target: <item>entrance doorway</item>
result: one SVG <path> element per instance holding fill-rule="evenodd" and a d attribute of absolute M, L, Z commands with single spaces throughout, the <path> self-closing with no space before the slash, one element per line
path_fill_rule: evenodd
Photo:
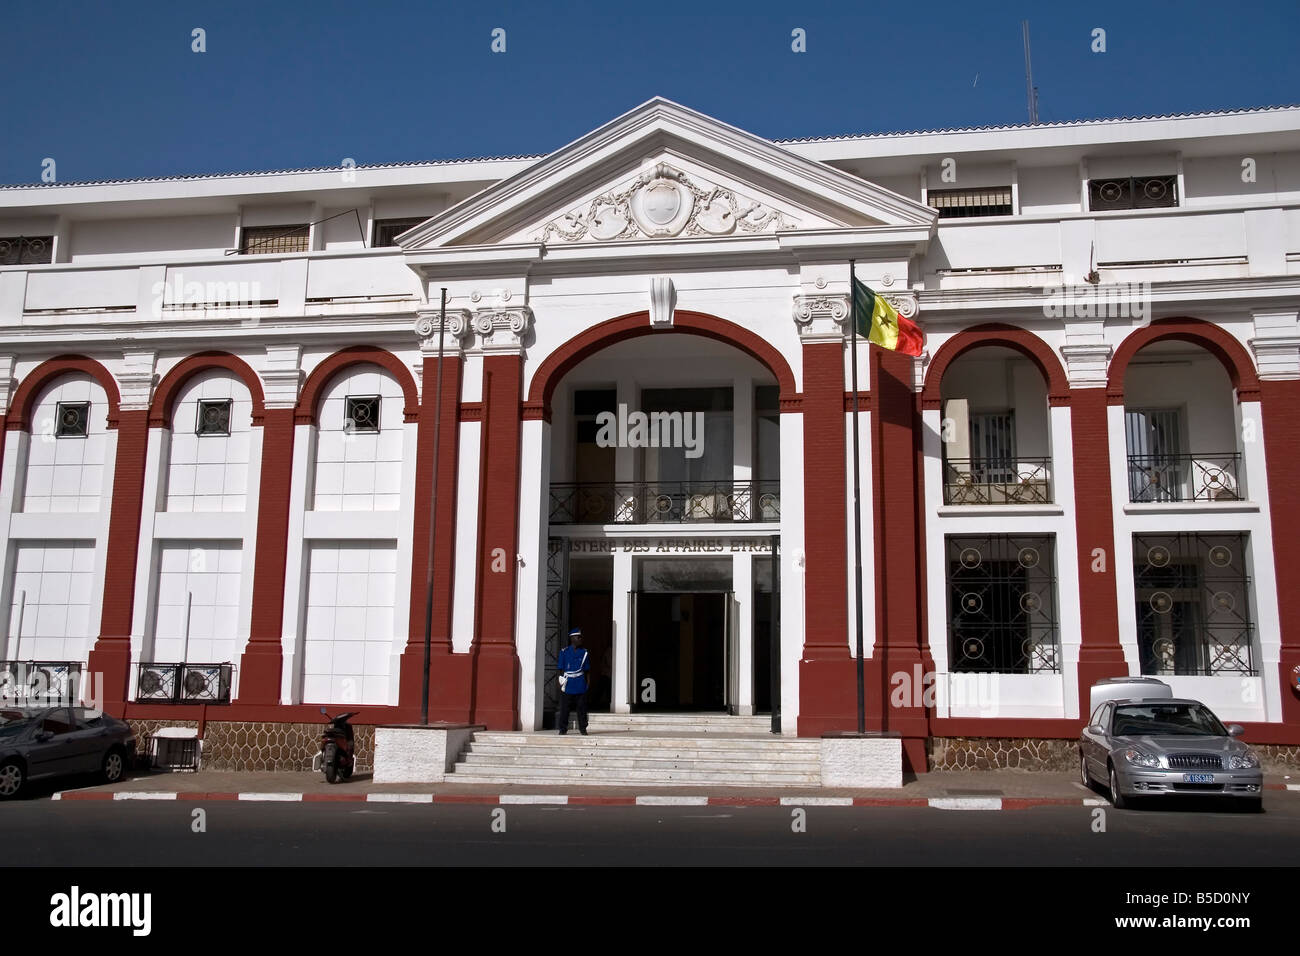
<path fill-rule="evenodd" d="M 635 657 L 633 710 L 640 712 L 723 712 L 727 710 L 728 633 L 729 595 L 724 593 L 681 592 L 677 593 L 644 593 L 635 595 Z"/>

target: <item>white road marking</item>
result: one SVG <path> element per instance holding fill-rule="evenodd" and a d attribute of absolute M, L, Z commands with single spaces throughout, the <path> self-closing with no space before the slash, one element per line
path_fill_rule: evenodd
<path fill-rule="evenodd" d="M 369 793 L 366 798 L 367 802 L 415 803 L 433 803 L 433 794 L 429 793 L 423 794 L 395 793 Z"/>
<path fill-rule="evenodd" d="M 647 795 L 636 797 L 636 805 L 643 806 L 707 806 L 709 797 L 705 796 L 687 796 Z"/>
<path fill-rule="evenodd" d="M 131 792 L 123 791 L 125 792 L 116 792 L 112 795 L 114 800 L 177 800 L 177 793 L 171 792 L 151 792 L 147 791 Z"/>
<path fill-rule="evenodd" d="M 958 810 L 1002 810 L 1002 798 L 974 798 L 960 797 L 956 798 L 944 797 L 942 798 L 929 798 L 927 802 L 930 808 Z"/>
<path fill-rule="evenodd" d="M 268 792 L 264 793 L 254 792 L 238 793 L 238 800 L 243 801 L 295 802 L 302 802 L 302 793 L 280 793 Z"/>
<path fill-rule="evenodd" d="M 498 803 L 503 805 L 512 804 L 537 805 L 535 804 L 567 805 L 569 799 L 567 795 L 545 795 L 523 794 L 504 794 L 499 797 Z"/>
<path fill-rule="evenodd" d="M 853 806 L 853 797 L 829 796 L 815 796 L 797 797 L 787 796 L 780 798 L 780 805 L 785 806 Z"/>

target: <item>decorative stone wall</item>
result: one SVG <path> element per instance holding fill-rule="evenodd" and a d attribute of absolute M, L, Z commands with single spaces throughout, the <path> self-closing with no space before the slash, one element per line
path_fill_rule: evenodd
<path fill-rule="evenodd" d="M 313 756 L 319 751 L 319 742 L 324 723 L 224 722 L 208 721 L 205 730 L 201 769 L 219 771 L 310 771 Z M 373 770 L 374 726 L 355 725 L 356 773 L 369 773 Z"/>
<path fill-rule="evenodd" d="M 1300 746 L 1288 745 L 1256 744 L 1251 746 L 1259 756 L 1264 773 L 1277 773 L 1281 774 L 1294 773 L 1300 769 Z"/>
<path fill-rule="evenodd" d="M 934 737 L 929 742 L 930 770 L 979 770 L 1010 769 L 1077 772 L 1078 751 L 1075 740 L 1046 739 L 961 738 Z M 1286 745 L 1254 744 L 1253 748 L 1259 756 L 1265 773 L 1292 774 L 1300 769 L 1300 746 Z"/>
<path fill-rule="evenodd" d="M 1076 771 L 1077 746 L 1074 740 L 1009 738 L 952 738 L 934 737 L 929 740 L 931 770 L 980 770 L 1013 769 L 1040 771 Z"/>

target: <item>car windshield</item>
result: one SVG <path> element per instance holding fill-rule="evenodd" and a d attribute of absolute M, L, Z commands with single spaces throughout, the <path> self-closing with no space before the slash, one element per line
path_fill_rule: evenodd
<path fill-rule="evenodd" d="M 1114 736 L 1169 735 L 1227 736 L 1227 730 L 1209 709 L 1198 703 L 1147 703 L 1116 706 L 1112 732 Z"/>

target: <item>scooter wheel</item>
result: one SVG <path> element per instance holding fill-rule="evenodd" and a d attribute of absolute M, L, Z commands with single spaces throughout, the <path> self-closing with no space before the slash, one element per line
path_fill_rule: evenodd
<path fill-rule="evenodd" d="M 326 748 L 323 760 L 323 770 L 326 781 L 330 784 L 336 783 L 339 778 L 337 749 L 332 744 Z"/>

